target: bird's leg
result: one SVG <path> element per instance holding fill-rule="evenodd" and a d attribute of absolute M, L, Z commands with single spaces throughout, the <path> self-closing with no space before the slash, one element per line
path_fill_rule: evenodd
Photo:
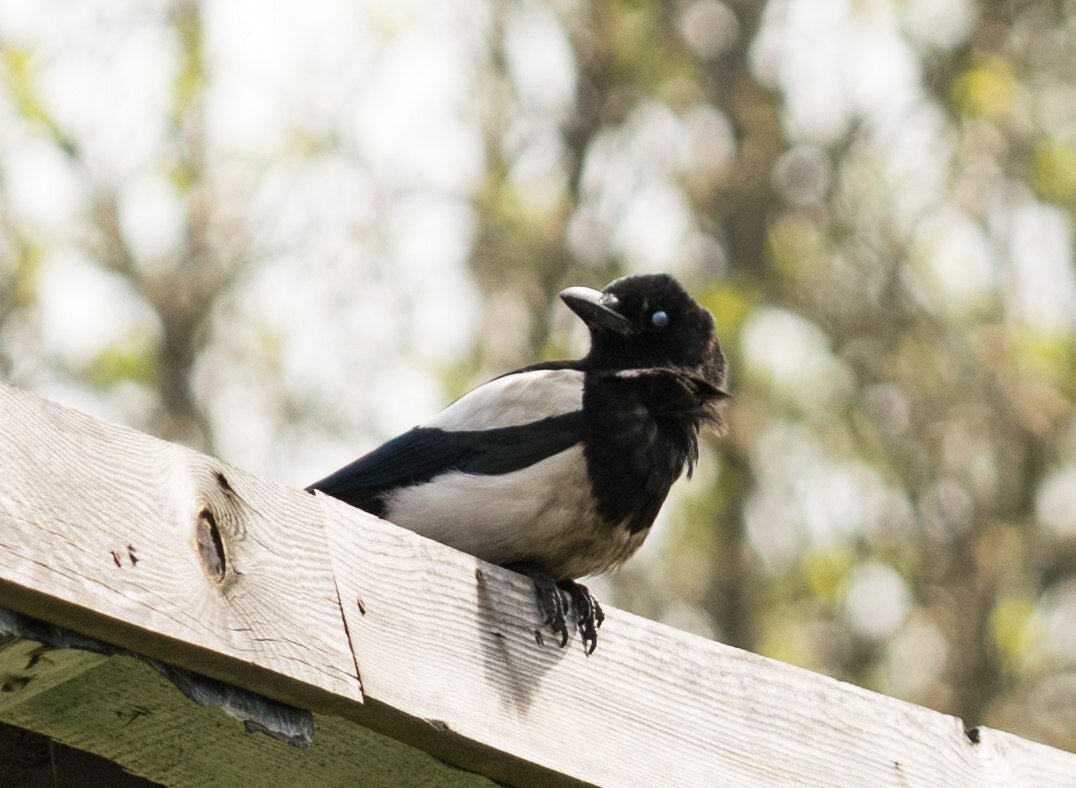
<path fill-rule="evenodd" d="M 593 596 L 587 587 L 572 580 L 558 582 L 559 588 L 567 592 L 571 599 L 576 615 L 576 623 L 583 641 L 584 650 L 587 655 L 592 654 L 596 646 L 597 636 L 597 630 L 606 618 L 597 598 Z"/>
<path fill-rule="evenodd" d="M 553 633 L 560 636 L 560 645 L 562 649 L 567 643 L 569 634 L 565 615 L 568 609 L 571 592 L 559 586 L 553 577 L 535 564 L 526 562 L 509 565 L 507 568 L 529 577 L 533 582 L 537 596 L 539 608 L 543 616 L 542 626 L 549 626 Z"/>

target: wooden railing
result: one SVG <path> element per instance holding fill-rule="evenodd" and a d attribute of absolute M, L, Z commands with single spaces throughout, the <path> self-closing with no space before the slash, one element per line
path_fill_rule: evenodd
<path fill-rule="evenodd" d="M 587 658 L 577 638 L 564 650 L 535 638 L 537 611 L 529 581 L 329 499 L 260 479 L 206 456 L 0 385 L 0 605 L 133 652 L 314 712 L 317 729 L 312 747 L 299 750 L 248 732 L 217 710 L 198 708 L 137 659 L 41 645 L 30 636 L 0 641 L 0 719 L 116 761 L 131 771 L 166 784 L 482 784 L 482 775 L 508 784 L 941 786 L 1076 785 L 1076 756 L 985 727 L 966 730 L 963 721 L 608 608 L 597 651 Z"/>

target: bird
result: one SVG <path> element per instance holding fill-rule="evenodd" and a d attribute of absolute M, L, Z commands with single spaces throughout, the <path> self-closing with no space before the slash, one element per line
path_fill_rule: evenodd
<path fill-rule="evenodd" d="M 714 318 L 669 274 L 645 274 L 620 277 L 601 290 L 577 286 L 563 290 L 558 296 L 589 328 L 590 350 L 580 359 L 536 363 L 496 377 L 468 392 L 428 420 L 307 487 L 307 492 L 319 491 L 393 523 L 477 557 L 524 574 L 532 579 L 542 620 L 565 647 L 569 638 L 568 617 L 573 611 L 585 654 L 593 653 L 604 616 L 600 603 L 577 579 L 613 570 L 629 558 L 643 543 L 674 481 L 686 470 L 689 478 L 699 457 L 699 434 L 704 428 L 724 433 L 723 405 L 726 399 L 726 360 L 716 334 Z"/>

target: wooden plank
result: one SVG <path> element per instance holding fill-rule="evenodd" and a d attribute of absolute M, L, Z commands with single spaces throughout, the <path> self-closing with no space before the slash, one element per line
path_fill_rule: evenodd
<path fill-rule="evenodd" d="M 496 776 L 513 775 L 569 784 L 573 781 L 475 740 L 463 740 L 401 710 L 379 705 L 366 709 L 331 570 L 320 504 L 312 495 L 260 480 L 190 450 L 81 414 L 0 383 L 0 604 L 133 651 L 308 709 L 340 714 L 462 766 L 476 764 Z M 368 517 L 353 509 L 355 519 Z"/>
<path fill-rule="evenodd" d="M 1076 786 L 1076 756 L 981 727 L 973 744 L 961 720 L 607 608 L 597 650 L 587 658 L 576 637 L 567 649 L 536 645 L 534 631 L 538 613 L 528 580 L 372 518 L 357 519 L 350 508 L 322 495 L 336 577 L 367 700 L 402 710 L 463 738 L 481 741 L 580 780 L 607 786 L 675 785 L 796 786 Z"/>
<path fill-rule="evenodd" d="M 311 497 L 249 476 L 206 456 L 50 403 L 0 384 L 0 602 L 126 648 L 262 691 L 301 700 L 304 688 L 351 701 L 361 701 L 361 689 L 342 623 L 318 508 Z"/>
<path fill-rule="evenodd" d="M 487 779 L 450 767 L 425 753 L 338 717 L 317 715 L 317 746 L 303 750 L 289 747 L 264 736 L 251 734 L 223 714 L 189 702 L 157 672 L 140 661 L 125 657 L 111 657 L 62 685 L 34 696 L 18 706 L 0 713 L 0 720 L 42 733 L 69 746 L 96 753 L 118 763 L 128 771 L 169 786 L 218 786 L 225 788 L 280 786 L 354 786 L 394 788 L 399 785 L 474 788 L 492 785 Z"/>
<path fill-rule="evenodd" d="M 567 650 L 535 643 L 536 608 L 528 581 L 331 500 L 264 482 L 184 449 L 86 417 L 0 385 L 0 603 L 81 631 L 103 640 L 297 704 L 336 715 L 455 763 L 511 784 L 696 785 L 1076 785 L 1076 756 L 982 728 L 973 743 L 959 720 L 610 610 L 596 654 L 586 658 L 576 638 Z M 114 690 L 111 684 L 92 685 L 97 667 L 9 710 L 21 714 L 41 699 L 81 686 L 85 703 Z M 99 741 L 80 722 L 48 724 L 75 747 Z M 138 761 L 140 772 L 156 780 L 168 771 L 167 754 L 154 749 L 156 763 Z M 177 785 L 216 778 L 208 761 Z M 198 733 L 184 746 L 209 748 L 216 733 Z M 304 757 L 265 739 L 283 761 Z M 235 731 L 235 723 L 212 711 L 204 711 Z M 322 714 L 318 721 L 330 729 L 338 722 Z M 40 725 L 62 712 L 43 710 Z"/>
<path fill-rule="evenodd" d="M 27 640 L 11 639 L 0 636 L 0 715 L 40 693 L 50 690 L 63 683 L 100 664 L 106 657 L 86 651 L 66 649 L 54 649 L 39 643 Z"/>

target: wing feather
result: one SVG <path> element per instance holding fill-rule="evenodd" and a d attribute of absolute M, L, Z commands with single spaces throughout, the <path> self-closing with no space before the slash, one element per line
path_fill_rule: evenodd
<path fill-rule="evenodd" d="M 307 488 L 311 491 L 318 490 L 377 515 L 383 514 L 383 495 L 402 486 L 420 483 L 452 471 L 481 475 L 501 474 L 524 468 L 568 448 L 581 440 L 583 418 L 580 410 L 545 418 L 531 423 L 483 430 L 447 430 L 426 426 L 413 428 Z"/>
<path fill-rule="evenodd" d="M 479 386 L 458 399 L 421 426 L 451 431 L 465 431 L 527 425 L 540 420 L 580 410 L 582 406 L 584 373 L 574 368 L 541 367 L 537 365 L 500 376 Z"/>

